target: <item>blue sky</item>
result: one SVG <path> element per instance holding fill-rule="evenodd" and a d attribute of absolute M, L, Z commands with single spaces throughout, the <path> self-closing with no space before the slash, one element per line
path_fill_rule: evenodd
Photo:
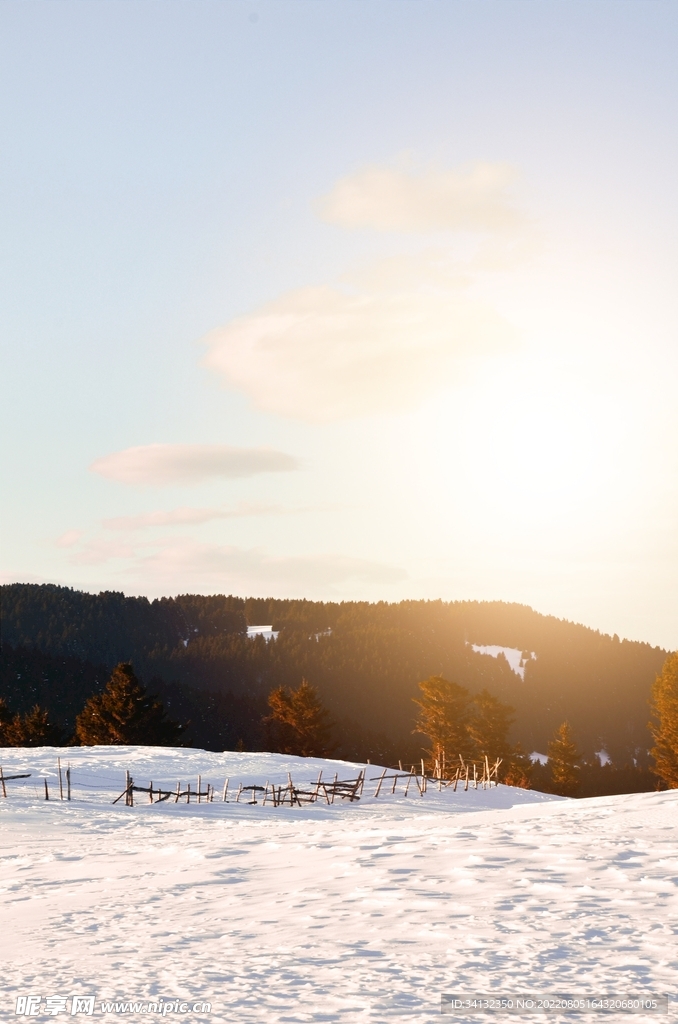
<path fill-rule="evenodd" d="M 517 600 L 622 635 L 678 647 L 677 211 L 676 160 L 678 11 L 672 2 L 313 2 L 5 3 L 0 10 L 2 390 L 2 578 L 158 595 L 189 591 L 336 598 L 444 597 Z"/>

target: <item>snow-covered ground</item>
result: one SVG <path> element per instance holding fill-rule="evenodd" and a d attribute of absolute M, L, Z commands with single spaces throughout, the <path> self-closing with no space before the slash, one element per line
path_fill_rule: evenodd
<path fill-rule="evenodd" d="M 230 792 L 241 782 L 314 781 L 321 767 L 326 777 L 354 778 L 362 766 L 268 755 L 137 748 L 1 750 L 3 773 L 31 772 L 31 778 L 7 783 L 8 799 L 0 798 L 0 955 L 3 964 L 0 1020 L 15 1019 L 16 997 L 30 995 L 66 999 L 65 1021 L 73 995 L 95 996 L 94 1016 L 103 1019 L 101 1000 L 183 1002 L 188 1012 L 169 1012 L 168 1019 L 222 1022 L 431 1022 L 440 1018 L 440 993 L 590 993 L 665 992 L 678 999 L 677 929 L 678 921 L 678 791 L 574 801 L 508 788 L 418 793 L 372 796 L 377 782 L 370 782 L 360 802 L 277 807 L 228 802 L 148 804 L 141 793 L 134 808 L 110 803 L 123 789 L 127 769 L 139 785 L 209 782 L 220 792 L 228 775 Z M 72 764 L 73 802 L 59 802 L 55 776 L 57 755 Z M 191 1009 L 197 1000 L 211 1003 L 209 1013 Z M 50 802 L 44 802 L 43 775 L 49 775 Z M 367 779 L 376 779 L 380 769 L 367 765 Z M 461 1014 L 457 1020 L 501 1019 Z M 125 1020 L 154 1019 L 134 1011 Z"/>

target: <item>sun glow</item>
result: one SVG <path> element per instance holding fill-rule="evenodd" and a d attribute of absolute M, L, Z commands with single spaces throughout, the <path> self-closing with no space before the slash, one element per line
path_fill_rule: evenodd
<path fill-rule="evenodd" d="M 570 546 L 600 539 L 619 517 L 620 486 L 625 478 L 621 468 L 628 448 L 623 408 L 617 400 L 578 380 L 575 373 L 555 361 L 529 352 L 477 368 L 475 378 L 463 392 L 432 404 L 420 423 L 421 436 L 431 441 L 425 472 L 441 498 L 441 503 L 465 521 L 465 535 L 492 538 L 491 545 L 522 544 L 552 544 Z"/>

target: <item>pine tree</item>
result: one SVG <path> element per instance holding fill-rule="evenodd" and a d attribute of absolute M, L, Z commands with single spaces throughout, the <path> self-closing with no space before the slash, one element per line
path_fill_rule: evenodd
<path fill-rule="evenodd" d="M 62 739 L 61 730 L 50 722 L 48 711 L 36 704 L 31 711 L 25 714 L 19 723 L 15 718 L 16 730 L 21 739 L 18 745 L 30 747 L 59 745 Z"/>
<path fill-rule="evenodd" d="M 508 739 L 508 731 L 513 721 L 512 713 L 515 709 L 503 703 L 484 689 L 473 697 L 470 707 L 470 716 L 468 726 L 469 735 L 474 747 L 474 756 L 494 759 L 501 758 L 504 762 L 508 759 L 511 749 Z"/>
<path fill-rule="evenodd" d="M 331 751 L 330 735 L 332 727 L 328 711 L 324 708 L 319 699 L 315 688 L 303 679 L 298 689 L 294 690 L 281 686 L 271 692 L 267 698 L 272 714 L 264 719 L 271 747 L 277 752 L 307 757 L 324 757 Z"/>
<path fill-rule="evenodd" d="M 180 741 L 181 726 L 167 719 L 162 703 L 154 697 L 149 695 L 136 678 L 131 663 L 121 663 L 114 669 L 103 693 L 90 698 L 76 720 L 75 736 L 78 743 L 84 745 L 137 744 L 176 746 Z"/>
<path fill-rule="evenodd" d="M 652 687 L 651 706 L 654 718 L 649 724 L 655 744 L 650 752 L 655 762 L 654 773 L 671 789 L 678 788 L 678 651 L 666 658 L 661 674 L 656 679 Z"/>
<path fill-rule="evenodd" d="M 549 743 L 547 749 L 551 786 L 554 793 L 564 796 L 575 796 L 580 784 L 579 769 L 581 757 L 573 741 L 570 727 L 568 722 L 563 722 Z"/>
<path fill-rule="evenodd" d="M 473 743 L 469 734 L 470 712 L 470 695 L 467 689 L 438 675 L 418 683 L 422 696 L 414 701 L 420 709 L 414 732 L 427 736 L 431 743 L 430 756 L 432 760 L 440 760 L 444 751 L 448 762 L 456 760 L 459 754 L 470 757 L 473 752 Z"/>
<path fill-rule="evenodd" d="M 12 746 L 15 744 L 11 740 L 12 733 L 13 717 L 4 699 L 0 697 L 0 746 Z"/>
<path fill-rule="evenodd" d="M 521 744 L 517 743 L 510 753 L 500 769 L 500 777 L 504 784 L 519 788 L 531 789 L 532 774 L 534 766 L 530 756 L 524 750 Z"/>
<path fill-rule="evenodd" d="M 0 699 L 0 746 L 30 747 L 60 745 L 63 738 L 61 730 L 50 722 L 48 711 L 36 704 L 31 711 L 22 716 L 17 713 L 12 716 L 4 701 Z"/>

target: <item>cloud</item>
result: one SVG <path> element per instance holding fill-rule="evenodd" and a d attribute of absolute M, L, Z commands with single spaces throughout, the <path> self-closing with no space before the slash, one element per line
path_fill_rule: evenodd
<path fill-rule="evenodd" d="M 368 227 L 397 232 L 462 231 L 475 233 L 475 239 L 450 240 L 445 249 L 393 254 L 341 279 L 341 284 L 298 288 L 208 334 L 203 340 L 207 351 L 202 364 L 220 375 L 225 385 L 245 393 L 262 411 L 314 422 L 409 409 L 421 403 L 430 392 L 458 382 L 465 360 L 506 350 L 514 344 L 515 331 L 497 311 L 470 295 L 470 286 L 478 273 L 507 268 L 530 249 L 532 234 L 525 217 L 512 204 L 509 188 L 518 173 L 507 163 L 477 163 L 452 171 L 371 166 L 343 179 L 315 207 L 322 219 L 349 228 Z"/>
<path fill-rule="evenodd" d="M 466 296 L 457 284 L 440 281 L 426 257 L 419 261 L 419 274 L 412 272 L 408 285 L 370 282 L 362 292 L 323 286 L 297 289 L 207 335 L 204 365 L 220 375 L 225 384 L 245 392 L 261 410 L 317 422 L 377 412 L 390 412 L 413 407 L 432 390 L 448 385 L 458 379 L 463 359 L 500 351 L 513 344 L 514 332 L 506 320 L 489 307 Z"/>
<path fill-rule="evenodd" d="M 71 529 L 62 534 L 55 542 L 58 547 L 66 548 L 74 546 L 79 541 L 82 536 L 83 531 L 75 529 Z"/>
<path fill-rule="evenodd" d="M 462 170 L 452 171 L 429 170 L 418 172 L 409 169 L 369 166 L 338 181 L 329 194 L 318 200 L 315 205 L 316 212 L 323 220 L 348 228 L 371 228 L 384 231 L 423 232 L 446 230 L 460 231 L 502 231 L 516 227 L 524 220 L 511 203 L 508 189 L 517 177 L 516 169 L 504 162 L 477 162 Z"/>
<path fill-rule="evenodd" d="M 224 445 L 152 444 L 127 449 L 95 460 L 90 466 L 90 470 L 109 479 L 132 485 L 162 486 L 197 483 L 210 478 L 230 478 L 247 477 L 266 472 L 290 471 L 298 468 L 299 462 L 290 455 L 267 448 L 237 448 Z"/>
<path fill-rule="evenodd" d="M 114 559 L 127 559 L 134 558 L 136 554 L 135 548 L 129 543 L 124 543 L 117 541 L 112 541 L 98 537 L 86 540 L 79 549 L 72 554 L 69 560 L 73 565 L 100 565 Z"/>
<path fill-rule="evenodd" d="M 399 582 L 408 576 L 401 568 L 369 560 L 333 554 L 284 557 L 270 555 L 258 549 L 246 550 L 228 546 L 201 544 L 187 541 L 168 544 L 156 552 L 140 559 L 128 570 L 128 574 L 171 588 L 192 586 L 229 592 L 273 589 L 300 594 L 355 583 L 385 585 Z"/>
<path fill-rule="evenodd" d="M 124 516 L 104 520 L 102 524 L 107 530 L 126 531 L 133 531 L 157 527 L 199 524 L 215 520 L 274 514 L 290 511 L 276 505 L 252 504 L 244 502 L 232 507 L 200 508 L 182 507 L 167 511 L 159 510 L 133 516 Z"/>
<path fill-rule="evenodd" d="M 116 574 L 138 582 L 147 590 L 185 592 L 194 589 L 198 592 L 271 592 L 296 594 L 325 593 L 333 588 L 358 584 L 388 585 L 400 582 L 408 576 L 402 568 L 371 560 L 335 554 L 322 554 L 298 556 L 274 556 L 261 549 L 247 549 L 208 543 L 202 544 L 186 537 L 175 538 L 164 537 L 152 542 L 109 540 L 104 537 L 96 537 L 82 543 L 80 548 L 71 554 L 69 560 L 74 565 L 101 565 L 113 561 L 123 562 Z"/>

